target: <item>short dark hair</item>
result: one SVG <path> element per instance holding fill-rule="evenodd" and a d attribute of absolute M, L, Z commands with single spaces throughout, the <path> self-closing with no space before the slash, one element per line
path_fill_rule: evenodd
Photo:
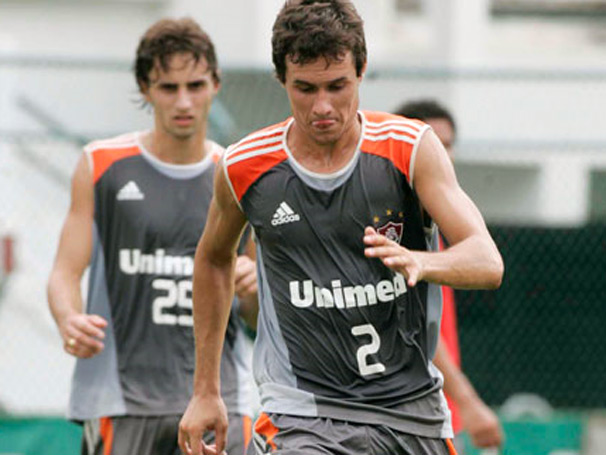
<path fill-rule="evenodd" d="M 189 17 L 177 19 L 164 18 L 153 24 L 143 35 L 138 45 L 134 67 L 135 77 L 140 90 L 145 90 L 150 84 L 150 73 L 157 63 L 167 72 L 170 59 L 174 54 L 187 53 L 191 54 L 197 63 L 201 58 L 205 59 L 216 83 L 220 81 L 217 60 L 213 43 L 208 35 L 197 22 Z"/>
<path fill-rule="evenodd" d="M 445 119 L 451 124 L 453 131 L 456 131 L 456 123 L 453 116 L 448 109 L 436 101 L 431 99 L 422 99 L 408 102 L 401 105 L 394 112 L 394 114 L 423 121 L 427 121 L 429 119 Z"/>
<path fill-rule="evenodd" d="M 320 57 L 324 57 L 329 61 L 340 60 L 347 51 L 351 51 L 354 59 L 357 76 L 360 76 L 367 59 L 367 53 L 363 26 L 363 22 L 350 0 L 287 0 L 277 17 L 273 27 L 272 46 L 272 57 L 277 79 L 285 83 L 286 59 L 290 58 L 294 63 L 303 64 L 314 61 Z"/>

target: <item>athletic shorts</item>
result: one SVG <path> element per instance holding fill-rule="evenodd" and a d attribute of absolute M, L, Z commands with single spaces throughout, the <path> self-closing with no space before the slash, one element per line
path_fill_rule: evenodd
<path fill-rule="evenodd" d="M 178 445 L 178 427 L 181 415 L 170 415 L 168 416 L 128 416 L 108 417 L 84 421 L 84 428 L 81 455 L 181 455 Z M 251 436 L 251 417 L 235 414 L 229 414 L 228 438 L 226 450 L 228 455 L 245 455 Z M 213 443 L 213 436 L 209 434 L 203 439 L 208 443 Z"/>
<path fill-rule="evenodd" d="M 276 414 L 269 414 L 262 413 L 254 425 L 253 442 L 257 455 L 365 455 L 457 455 L 451 440 L 422 437 L 396 431 L 384 425 L 367 425 L 317 417 L 304 417 Z"/>

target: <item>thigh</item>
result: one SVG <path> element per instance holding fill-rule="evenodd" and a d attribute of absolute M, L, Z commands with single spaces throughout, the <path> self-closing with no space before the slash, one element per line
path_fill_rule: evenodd
<path fill-rule="evenodd" d="M 273 414 L 269 415 L 263 412 L 255 424 L 253 442 L 257 454 L 288 455 L 395 455 L 457 455 L 450 440 L 434 438 L 427 438 L 395 431 L 386 426 L 366 425 L 325 418 L 310 418 Z"/>
<path fill-rule="evenodd" d="M 368 455 L 368 442 L 364 426 L 326 418 L 306 417 L 291 416 L 274 414 L 269 415 L 263 413 L 255 424 L 253 442 L 257 454 L 288 455 Z"/>
<path fill-rule="evenodd" d="M 82 454 L 87 455 L 175 455 L 179 454 L 177 441 L 178 425 L 180 416 L 172 415 L 168 416 L 130 416 L 108 417 L 86 421 L 84 427 Z"/>
<path fill-rule="evenodd" d="M 372 453 L 388 453 L 396 455 L 458 455 L 451 440 L 447 439 L 424 437 L 396 431 L 388 427 L 382 426 L 369 426 L 368 430 L 372 448 Z"/>

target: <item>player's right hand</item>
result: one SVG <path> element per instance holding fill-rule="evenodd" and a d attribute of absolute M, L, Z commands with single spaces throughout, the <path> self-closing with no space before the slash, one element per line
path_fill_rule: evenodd
<path fill-rule="evenodd" d="M 256 265 L 254 261 L 247 256 L 242 255 L 237 257 L 235 269 L 235 292 L 239 299 L 245 299 L 256 298 L 258 290 L 257 285 Z"/>
<path fill-rule="evenodd" d="M 65 318 L 60 330 L 64 345 L 64 350 L 68 353 L 76 357 L 83 358 L 89 358 L 94 356 L 101 352 L 104 348 L 104 344 L 102 341 L 105 337 L 104 329 L 107 325 L 107 321 L 100 316 L 92 314 L 73 313 Z"/>
<path fill-rule="evenodd" d="M 180 422 L 179 427 L 178 441 L 181 451 L 187 455 L 219 455 L 224 454 L 227 433 L 228 421 L 226 408 L 220 396 L 205 396 L 201 397 L 194 395 L 190 401 L 188 406 Z M 208 431 L 214 432 L 215 444 L 206 444 L 203 439 L 204 433 Z"/>
<path fill-rule="evenodd" d="M 410 250 L 389 239 L 385 236 L 378 233 L 372 226 L 367 226 L 364 231 L 364 236 L 363 241 L 365 245 L 365 257 L 376 258 L 382 261 L 384 265 L 393 270 L 402 274 L 406 278 L 408 287 L 413 287 L 424 278 L 424 268 L 420 258 L 420 252 Z"/>

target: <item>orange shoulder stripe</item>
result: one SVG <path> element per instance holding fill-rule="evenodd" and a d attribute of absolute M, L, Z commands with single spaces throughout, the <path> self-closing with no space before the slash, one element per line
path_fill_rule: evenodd
<path fill-rule="evenodd" d="M 141 154 L 140 148 L 136 145 L 132 145 L 124 148 L 101 148 L 89 151 L 93 166 L 93 182 L 96 183 L 100 178 L 109 168 L 114 163 L 125 158 Z"/>
<path fill-rule="evenodd" d="M 226 158 L 225 163 L 227 173 L 236 197 L 239 203 L 250 186 L 263 174 L 273 167 L 286 160 L 287 156 L 286 152 L 281 148 L 277 150 L 273 150 L 269 149 L 266 153 L 259 151 L 253 156 L 245 159 L 237 160 L 231 163 Z"/>
<path fill-rule="evenodd" d="M 268 131 L 267 134 L 256 134 L 253 136 L 244 138 L 233 147 L 234 150 L 244 148 L 248 145 L 252 143 L 260 141 L 271 140 L 272 138 L 276 138 L 282 135 L 284 130 L 279 128 L 278 130 L 272 129 L 272 131 Z"/>
<path fill-rule="evenodd" d="M 409 167 L 410 169 L 410 160 L 412 153 L 413 147 L 412 145 L 392 140 L 371 141 L 364 138 L 361 149 L 362 153 L 366 153 L 379 156 L 387 159 L 393 163 L 400 172 L 404 174 L 410 183 Z"/>
<path fill-rule="evenodd" d="M 411 179 L 411 163 L 414 153 L 419 142 L 419 138 L 409 138 L 408 135 L 403 135 L 399 132 L 391 132 L 379 137 L 369 136 L 365 135 L 361 148 L 361 152 L 379 156 L 391 161 L 400 172 L 405 175 L 409 183 L 412 184 Z"/>
<path fill-rule="evenodd" d="M 246 137 L 237 143 L 229 147 L 227 153 L 227 159 L 231 159 L 236 156 L 256 150 L 257 150 L 269 145 L 276 145 L 281 143 L 285 125 L 284 124 L 280 124 L 262 130 L 256 133 L 254 133 Z"/>
<path fill-rule="evenodd" d="M 380 156 L 387 159 L 393 163 L 399 171 L 403 173 L 411 185 L 411 162 L 422 135 L 427 128 L 426 124 L 420 121 L 382 112 L 363 112 L 366 120 L 363 142 L 361 148 L 361 152 Z"/>
<path fill-rule="evenodd" d="M 263 150 L 273 149 L 277 148 L 281 148 L 281 140 L 271 140 L 267 141 L 262 141 L 258 143 L 256 142 L 250 143 L 248 148 L 241 148 L 230 150 L 229 151 L 226 156 L 226 160 L 229 164 L 234 161 L 239 161 L 238 157 L 242 157 L 239 159 L 245 159 L 244 156 L 249 154 L 256 155 L 255 151 L 256 152 L 263 153 Z"/>
<path fill-rule="evenodd" d="M 272 125 L 257 131 L 245 137 L 240 141 L 230 146 L 224 155 L 224 165 L 229 180 L 236 197 L 239 202 L 250 186 L 263 174 L 273 167 L 287 159 L 287 155 L 282 145 L 285 130 L 291 119 L 287 119 L 282 122 Z"/>

